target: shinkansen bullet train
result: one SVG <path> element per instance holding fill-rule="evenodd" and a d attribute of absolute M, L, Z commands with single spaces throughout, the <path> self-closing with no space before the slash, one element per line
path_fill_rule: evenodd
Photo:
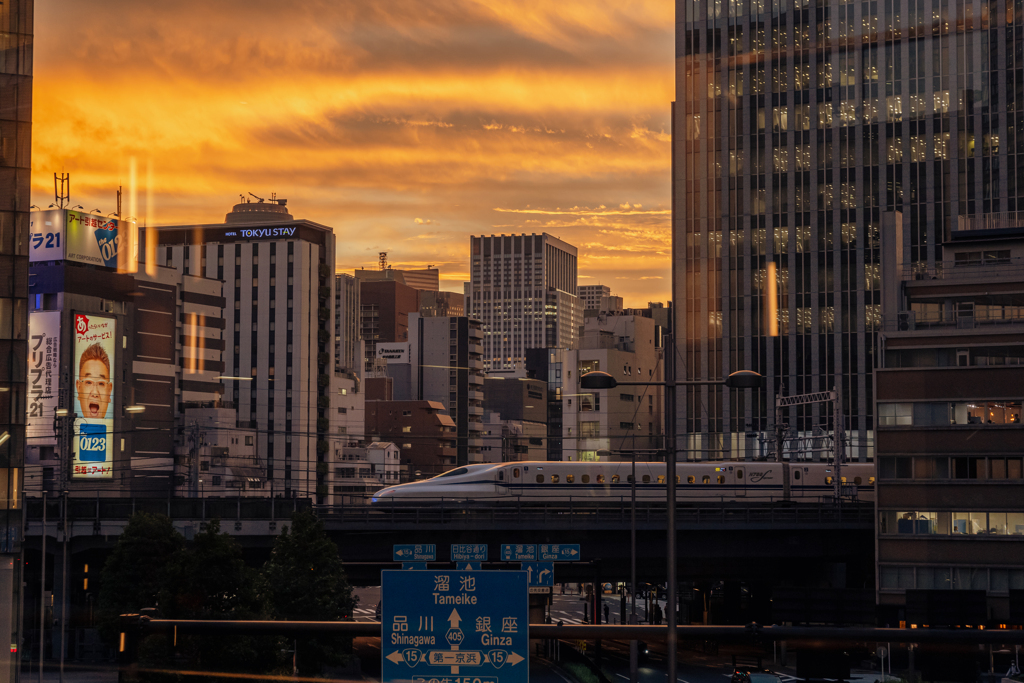
<path fill-rule="evenodd" d="M 430 479 L 385 488 L 374 494 L 370 503 L 377 506 L 430 504 L 437 502 L 468 503 L 508 503 L 628 500 L 631 494 L 632 462 L 550 462 L 538 461 L 463 466 Z M 834 495 L 834 465 L 826 463 L 729 462 L 705 462 L 677 464 L 677 499 L 680 504 L 715 502 L 807 502 Z M 664 502 L 666 498 L 665 466 L 661 463 L 636 463 L 636 497 L 639 502 Z M 867 501 L 874 500 L 874 464 L 850 463 L 842 466 L 843 493 Z"/>

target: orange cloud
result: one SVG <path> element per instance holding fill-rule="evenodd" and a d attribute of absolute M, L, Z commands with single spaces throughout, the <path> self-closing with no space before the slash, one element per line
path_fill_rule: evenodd
<path fill-rule="evenodd" d="M 75 201 L 110 212 L 118 183 L 127 183 L 130 159 L 153 164 L 153 207 L 138 207 L 163 223 L 220 221 L 239 193 L 277 191 L 295 215 L 333 226 L 338 234 L 339 260 L 350 268 L 375 264 L 378 251 L 388 251 L 390 261 L 440 263 L 447 288 L 462 291 L 455 278 L 466 276 L 469 234 L 552 231 L 580 247 L 580 273 L 610 280 L 629 271 L 617 294 L 640 306 L 651 296 L 633 273 L 666 272 L 656 299 L 667 299 L 670 185 L 669 104 L 673 98 L 673 20 L 671 3 L 645 2 L 414 0 L 311 2 L 282 8 L 270 0 L 167 3 L 143 6 L 123 0 L 37 0 L 35 55 L 33 154 L 33 202 L 49 205 L 53 171 L 71 172 Z"/>

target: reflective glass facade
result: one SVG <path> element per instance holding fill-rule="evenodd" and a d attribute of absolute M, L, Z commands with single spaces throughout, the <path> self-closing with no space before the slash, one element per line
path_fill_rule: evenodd
<path fill-rule="evenodd" d="M 871 457 L 873 376 L 880 318 L 879 247 L 883 212 L 901 211 L 905 260 L 924 278 L 942 259 L 941 246 L 960 217 L 1024 211 L 1024 3 L 1020 0 L 958 2 L 947 0 L 677 0 L 677 90 L 674 114 L 674 291 L 680 379 L 717 379 L 737 369 L 754 369 L 769 377 L 766 392 L 708 387 L 681 387 L 679 394 L 681 443 L 693 458 L 746 458 L 760 450 L 759 439 L 744 437 L 770 429 L 775 397 L 838 388 L 842 395 L 851 456 Z M 791 408 L 781 419 L 804 436 L 829 427 L 828 407 L 822 404 Z M 778 315 L 770 315 L 769 299 L 778 303 Z"/>
<path fill-rule="evenodd" d="M 0 40 L 3 44 L 0 53 L 0 640 L 4 645 L 0 650 L 0 682 L 15 680 L 22 646 L 20 631 L 21 544 L 23 525 L 22 490 L 25 436 L 28 338 L 28 243 L 30 202 L 33 2 L 29 0 L 15 0 L 0 5 Z"/>

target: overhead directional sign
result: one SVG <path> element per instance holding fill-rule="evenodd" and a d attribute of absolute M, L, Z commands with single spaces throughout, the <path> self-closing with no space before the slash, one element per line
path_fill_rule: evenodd
<path fill-rule="evenodd" d="M 501 547 L 501 559 L 504 561 L 537 561 L 537 544 L 503 544 Z"/>
<path fill-rule="evenodd" d="M 553 586 L 553 582 L 554 566 L 552 562 L 522 562 L 522 570 L 526 572 L 529 586 Z"/>
<path fill-rule="evenodd" d="M 456 563 L 467 562 L 483 562 L 488 560 L 488 548 L 487 544 L 451 544 L 451 560 Z"/>
<path fill-rule="evenodd" d="M 393 545 L 393 561 L 400 562 L 419 562 L 436 561 L 436 544 L 403 544 L 403 545 Z"/>
<path fill-rule="evenodd" d="M 450 683 L 528 683 L 528 658 L 529 654 L 527 573 L 519 571 L 483 572 L 436 570 L 405 572 L 388 570 L 382 572 L 382 682 L 428 683 L 446 680 Z"/>
<path fill-rule="evenodd" d="M 581 557 L 579 544 L 539 544 L 538 560 L 543 561 L 579 561 Z"/>

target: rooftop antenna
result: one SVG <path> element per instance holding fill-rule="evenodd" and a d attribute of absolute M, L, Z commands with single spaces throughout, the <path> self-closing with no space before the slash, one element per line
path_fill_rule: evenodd
<path fill-rule="evenodd" d="M 54 173 L 55 191 L 55 202 L 61 210 L 68 204 L 70 204 L 70 173 L 62 173 L 60 174 Z"/>
<path fill-rule="evenodd" d="M 120 184 L 116 193 L 116 215 L 119 221 L 121 219 L 122 211 L 122 198 L 123 186 Z"/>
<path fill-rule="evenodd" d="M 381 271 L 386 270 L 388 266 L 387 261 L 387 252 L 379 252 L 379 268 Z"/>
<path fill-rule="evenodd" d="M 265 202 L 264 198 L 259 197 L 256 195 L 250 192 L 250 195 L 258 200 L 258 203 L 263 203 Z"/>

